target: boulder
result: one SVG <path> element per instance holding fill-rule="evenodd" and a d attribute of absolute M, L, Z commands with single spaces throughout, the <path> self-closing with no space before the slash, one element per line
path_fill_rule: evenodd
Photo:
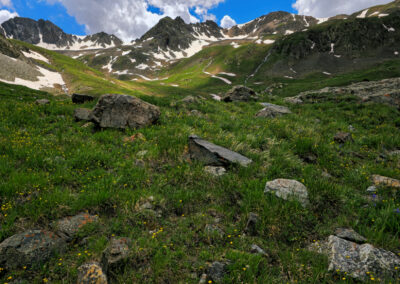
<path fill-rule="evenodd" d="M 281 179 L 276 179 L 276 180 L 268 182 L 266 184 L 264 193 L 274 193 L 276 196 L 285 200 L 295 200 L 301 203 L 302 206 L 305 207 L 309 204 L 308 193 L 307 188 L 301 183 L 295 180 Z"/>
<path fill-rule="evenodd" d="M 222 176 L 226 174 L 226 169 L 223 167 L 206 166 L 204 169 L 206 172 L 216 177 Z"/>
<path fill-rule="evenodd" d="M 256 116 L 257 117 L 273 118 L 293 113 L 286 107 L 277 105 L 267 103 L 263 103 L 261 104 L 265 107 L 257 113 Z"/>
<path fill-rule="evenodd" d="M 194 135 L 189 137 L 189 150 L 190 156 L 192 160 L 196 160 L 206 165 L 213 166 L 230 166 L 234 164 L 238 164 L 242 166 L 247 167 L 253 161 L 237 153 L 202 139 Z"/>
<path fill-rule="evenodd" d="M 227 271 L 225 262 L 223 263 L 216 261 L 215 263 L 214 261 L 208 269 L 207 273 L 209 277 L 212 281 L 217 282 L 223 280 L 224 277 Z"/>
<path fill-rule="evenodd" d="M 76 104 L 82 104 L 86 102 L 92 101 L 96 98 L 94 97 L 89 95 L 79 94 L 73 94 L 72 97 L 72 102 Z"/>
<path fill-rule="evenodd" d="M 94 262 L 90 263 L 88 263 L 84 264 L 78 268 L 78 275 L 77 284 L 106 284 L 108 283 L 107 278 L 101 267 L 98 263 Z"/>
<path fill-rule="evenodd" d="M 90 119 L 91 114 L 91 110 L 84 108 L 78 108 L 74 110 L 74 117 L 76 121 L 90 121 L 91 117 Z"/>
<path fill-rule="evenodd" d="M 84 226 L 91 223 L 98 222 L 99 219 L 98 216 L 91 215 L 87 213 L 82 213 L 75 216 L 71 217 L 64 218 L 54 223 L 53 226 L 57 231 L 58 234 L 64 238 L 68 240 L 73 239 L 78 231 Z"/>
<path fill-rule="evenodd" d="M 243 102 L 256 101 L 258 98 L 256 92 L 253 90 L 244 86 L 236 86 L 231 89 L 231 90 L 227 92 L 223 98 L 224 103 L 225 102 Z"/>
<path fill-rule="evenodd" d="M 338 132 L 334 137 L 334 141 L 340 144 L 345 144 L 346 142 L 353 141 L 352 135 L 350 133 L 342 132 Z"/>
<path fill-rule="evenodd" d="M 298 97 L 288 97 L 283 100 L 286 102 L 292 104 L 301 104 L 304 102 Z"/>
<path fill-rule="evenodd" d="M 114 94 L 108 94 L 100 97 L 99 101 L 92 111 L 91 120 L 98 126 L 102 128 L 113 128 L 122 129 L 131 128 L 135 129 L 144 127 L 156 123 L 161 115 L 160 111 L 158 107 L 131 96 Z"/>
<path fill-rule="evenodd" d="M 131 240 L 128 238 L 113 238 L 110 243 L 110 244 L 102 254 L 102 259 L 101 263 L 103 268 L 106 273 L 120 271 L 126 263 L 128 259 L 130 250 Z"/>
<path fill-rule="evenodd" d="M 339 228 L 335 230 L 335 235 L 340 238 L 346 240 L 361 244 L 366 242 L 367 240 L 367 239 L 356 232 L 352 229 L 346 228 Z"/>
<path fill-rule="evenodd" d="M 3 241 L 0 245 L 0 267 L 5 267 L 11 269 L 26 266 L 31 266 L 34 264 L 42 263 L 46 261 L 55 253 L 59 253 L 65 250 L 66 244 L 63 239 L 51 232 L 40 230 L 29 230 L 23 233 L 15 235 Z"/>
<path fill-rule="evenodd" d="M 368 281 L 371 274 L 376 279 L 390 277 L 394 278 L 398 272 L 396 268 L 400 267 L 400 258 L 393 253 L 382 249 L 376 248 L 369 244 L 360 245 L 343 239 L 336 236 L 330 236 L 327 243 L 329 264 L 329 271 L 340 271 L 340 273 L 347 273 L 347 275 L 358 280 L 364 281 Z"/>
<path fill-rule="evenodd" d="M 40 100 L 36 100 L 35 103 L 38 105 L 45 105 L 50 104 L 50 101 L 46 99 L 38 99 Z"/>
<path fill-rule="evenodd" d="M 379 186 L 396 188 L 400 188 L 400 180 L 395 179 L 378 175 L 373 175 L 372 178 L 375 185 L 375 186 Z"/>

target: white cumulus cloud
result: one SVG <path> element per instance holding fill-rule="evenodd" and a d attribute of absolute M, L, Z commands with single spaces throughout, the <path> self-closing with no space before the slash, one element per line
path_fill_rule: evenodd
<path fill-rule="evenodd" d="M 157 23 L 160 19 L 166 16 L 173 18 L 179 16 L 187 23 L 199 22 L 200 20 L 215 19 L 214 15 L 208 13 L 209 10 L 225 0 L 112 0 L 45 0 L 49 3 L 53 4 L 58 2 L 65 6 L 67 13 L 76 18 L 79 24 L 85 25 L 87 33 L 96 33 L 102 31 L 113 34 L 126 41 L 132 40 L 141 36 Z M 149 11 L 150 6 L 158 8 L 162 14 Z M 194 11 L 194 15 L 189 12 L 192 8 Z"/>
<path fill-rule="evenodd" d="M 0 10 L 0 24 L 1 24 L 6 21 L 12 18 L 20 16 L 15 12 L 11 12 L 7 10 Z"/>
<path fill-rule="evenodd" d="M 384 4 L 391 2 L 393 0 L 334 0 L 297 0 L 292 6 L 302 15 L 308 15 L 321 18 L 334 16 L 340 14 L 351 14 L 366 8 L 377 5 Z"/>
<path fill-rule="evenodd" d="M 222 28 L 231 28 L 231 27 L 236 25 L 237 24 L 235 20 L 230 17 L 229 15 L 225 15 L 222 19 L 220 24 Z"/>

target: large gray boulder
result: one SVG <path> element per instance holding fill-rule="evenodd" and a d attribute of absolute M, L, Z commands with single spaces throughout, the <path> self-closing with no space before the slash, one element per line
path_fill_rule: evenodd
<path fill-rule="evenodd" d="M 160 116 L 160 111 L 158 107 L 131 96 L 114 94 L 108 94 L 100 97 L 99 101 L 92 111 L 91 120 L 98 126 L 102 128 L 113 128 L 122 129 L 131 128 L 135 129 L 144 127 L 156 123 Z"/>
<path fill-rule="evenodd" d="M 287 107 L 276 105 L 268 103 L 263 103 L 261 104 L 265 107 L 257 113 L 256 116 L 257 117 L 273 118 L 293 113 Z"/>
<path fill-rule="evenodd" d="M 342 239 L 336 236 L 330 236 L 327 243 L 329 263 L 329 271 L 339 271 L 342 273 L 347 273 L 347 275 L 358 280 L 367 281 L 373 276 L 376 280 L 379 278 L 385 279 L 386 277 L 393 278 L 398 274 L 398 267 L 400 267 L 400 258 L 393 253 L 382 249 L 376 248 L 369 244 L 358 245 L 359 244 Z"/>
<path fill-rule="evenodd" d="M 42 230 L 29 230 L 27 231 L 13 236 L 3 241 L 0 245 L 0 267 L 5 267 L 10 269 L 42 263 L 48 260 L 53 254 L 62 252 L 66 247 L 65 241 L 54 233 Z"/>
<path fill-rule="evenodd" d="M 191 159 L 199 161 L 204 164 L 210 166 L 224 166 L 222 167 L 238 164 L 242 166 L 247 167 L 253 161 L 237 153 L 202 139 L 197 136 L 193 135 L 189 137 L 189 151 Z"/>
<path fill-rule="evenodd" d="M 301 183 L 295 180 L 283 179 L 276 179 L 276 180 L 268 182 L 266 184 L 264 193 L 274 193 L 276 196 L 285 200 L 295 200 L 301 203 L 304 208 L 309 204 L 308 192 L 306 187 Z"/>
<path fill-rule="evenodd" d="M 222 100 L 225 102 L 244 102 L 255 101 L 258 99 L 257 95 L 255 91 L 249 88 L 239 85 L 241 86 L 236 86 L 226 93 Z"/>

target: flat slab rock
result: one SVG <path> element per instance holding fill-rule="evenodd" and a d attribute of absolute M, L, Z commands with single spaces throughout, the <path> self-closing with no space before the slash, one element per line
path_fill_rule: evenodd
<path fill-rule="evenodd" d="M 74 237 L 79 230 L 84 226 L 91 223 L 98 222 L 99 219 L 98 216 L 87 214 L 89 213 L 82 213 L 72 217 L 67 217 L 60 220 L 54 223 L 53 225 L 57 231 L 58 234 L 66 238 L 66 239 L 70 239 Z"/>
<path fill-rule="evenodd" d="M 46 261 L 56 252 L 63 252 L 66 246 L 65 241 L 54 233 L 42 230 L 29 230 L 23 233 L 15 235 L 3 241 L 0 245 L 0 267 L 6 267 L 11 269 L 24 266 L 30 266 L 37 263 L 42 263 Z"/>
<path fill-rule="evenodd" d="M 91 119 L 98 127 L 105 128 L 127 129 L 128 128 L 136 129 L 151 125 L 157 122 L 161 113 L 158 107 L 131 96 L 114 94 L 108 94 L 100 97 L 99 101 L 92 111 Z"/>
<path fill-rule="evenodd" d="M 265 107 L 257 113 L 256 116 L 256 117 L 260 117 L 273 118 L 281 116 L 292 113 L 289 108 L 282 106 L 272 104 L 268 103 L 261 103 L 262 107 L 263 106 Z"/>
<path fill-rule="evenodd" d="M 199 161 L 204 164 L 208 166 L 221 166 L 223 167 L 237 164 L 246 167 L 253 162 L 246 157 L 239 154 L 223 147 L 219 146 L 193 135 L 189 136 L 189 151 L 191 159 Z"/>
<path fill-rule="evenodd" d="M 336 228 L 335 235 L 338 237 L 342 239 L 354 242 L 361 244 L 366 242 L 367 240 L 367 239 L 356 232 L 352 229 L 346 228 L 338 228 L 337 230 Z"/>
<path fill-rule="evenodd" d="M 277 179 L 273 181 L 267 182 L 265 188 L 264 193 L 274 193 L 276 196 L 285 200 L 295 200 L 301 203 L 302 206 L 305 207 L 309 204 L 308 192 L 306 187 L 301 183 L 295 180 L 283 179 Z"/>
<path fill-rule="evenodd" d="M 297 99 L 302 101 L 317 100 L 320 95 L 331 95 L 333 96 L 343 94 L 352 94 L 360 98 L 364 102 L 368 102 L 370 101 L 378 103 L 382 103 L 398 107 L 400 104 L 400 78 L 392 78 L 379 81 L 361 82 L 352 84 L 348 86 L 338 87 L 329 87 L 319 90 L 302 92 L 297 96 L 292 98 Z"/>
<path fill-rule="evenodd" d="M 373 175 L 372 178 L 375 185 L 376 186 L 380 186 L 396 188 L 400 188 L 400 180 L 395 179 L 378 175 Z"/>
<path fill-rule="evenodd" d="M 84 264 L 78 268 L 78 275 L 77 284 L 108 284 L 107 277 L 98 263 L 94 262 L 91 263 L 88 263 Z"/>
<path fill-rule="evenodd" d="M 329 236 L 327 243 L 327 250 L 329 261 L 329 271 L 340 271 L 341 273 L 345 273 L 353 278 L 363 281 L 369 280 L 369 274 L 373 274 L 375 279 L 379 278 L 383 279 L 388 276 L 394 278 L 399 271 L 395 268 L 400 266 L 400 258 L 393 253 L 382 249 L 376 248 L 369 244 L 358 245 L 359 244 L 342 239 L 336 236 Z"/>

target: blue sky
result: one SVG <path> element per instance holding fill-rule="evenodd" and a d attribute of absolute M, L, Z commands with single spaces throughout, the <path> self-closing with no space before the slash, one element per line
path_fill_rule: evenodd
<path fill-rule="evenodd" d="M 16 12 L 19 16 L 32 18 L 36 20 L 41 19 L 46 19 L 51 21 L 68 33 L 80 35 L 104 31 L 118 36 L 125 41 L 129 41 L 142 35 L 159 21 L 161 17 L 168 15 L 174 18 L 179 15 L 187 22 L 192 22 L 198 18 L 215 18 L 218 23 L 227 14 L 239 24 L 244 23 L 271 12 L 280 10 L 320 17 L 327 17 L 344 13 L 349 14 L 371 6 L 390 2 L 390 0 L 284 0 L 278 1 L 274 0 L 0 0 L 0 21 L 4 21 L 13 16 L 10 12 Z M 149 11 L 147 3 L 154 7 Z M 297 11 L 292 7 L 295 3 Z M 197 15 L 193 12 L 197 10 Z"/>

